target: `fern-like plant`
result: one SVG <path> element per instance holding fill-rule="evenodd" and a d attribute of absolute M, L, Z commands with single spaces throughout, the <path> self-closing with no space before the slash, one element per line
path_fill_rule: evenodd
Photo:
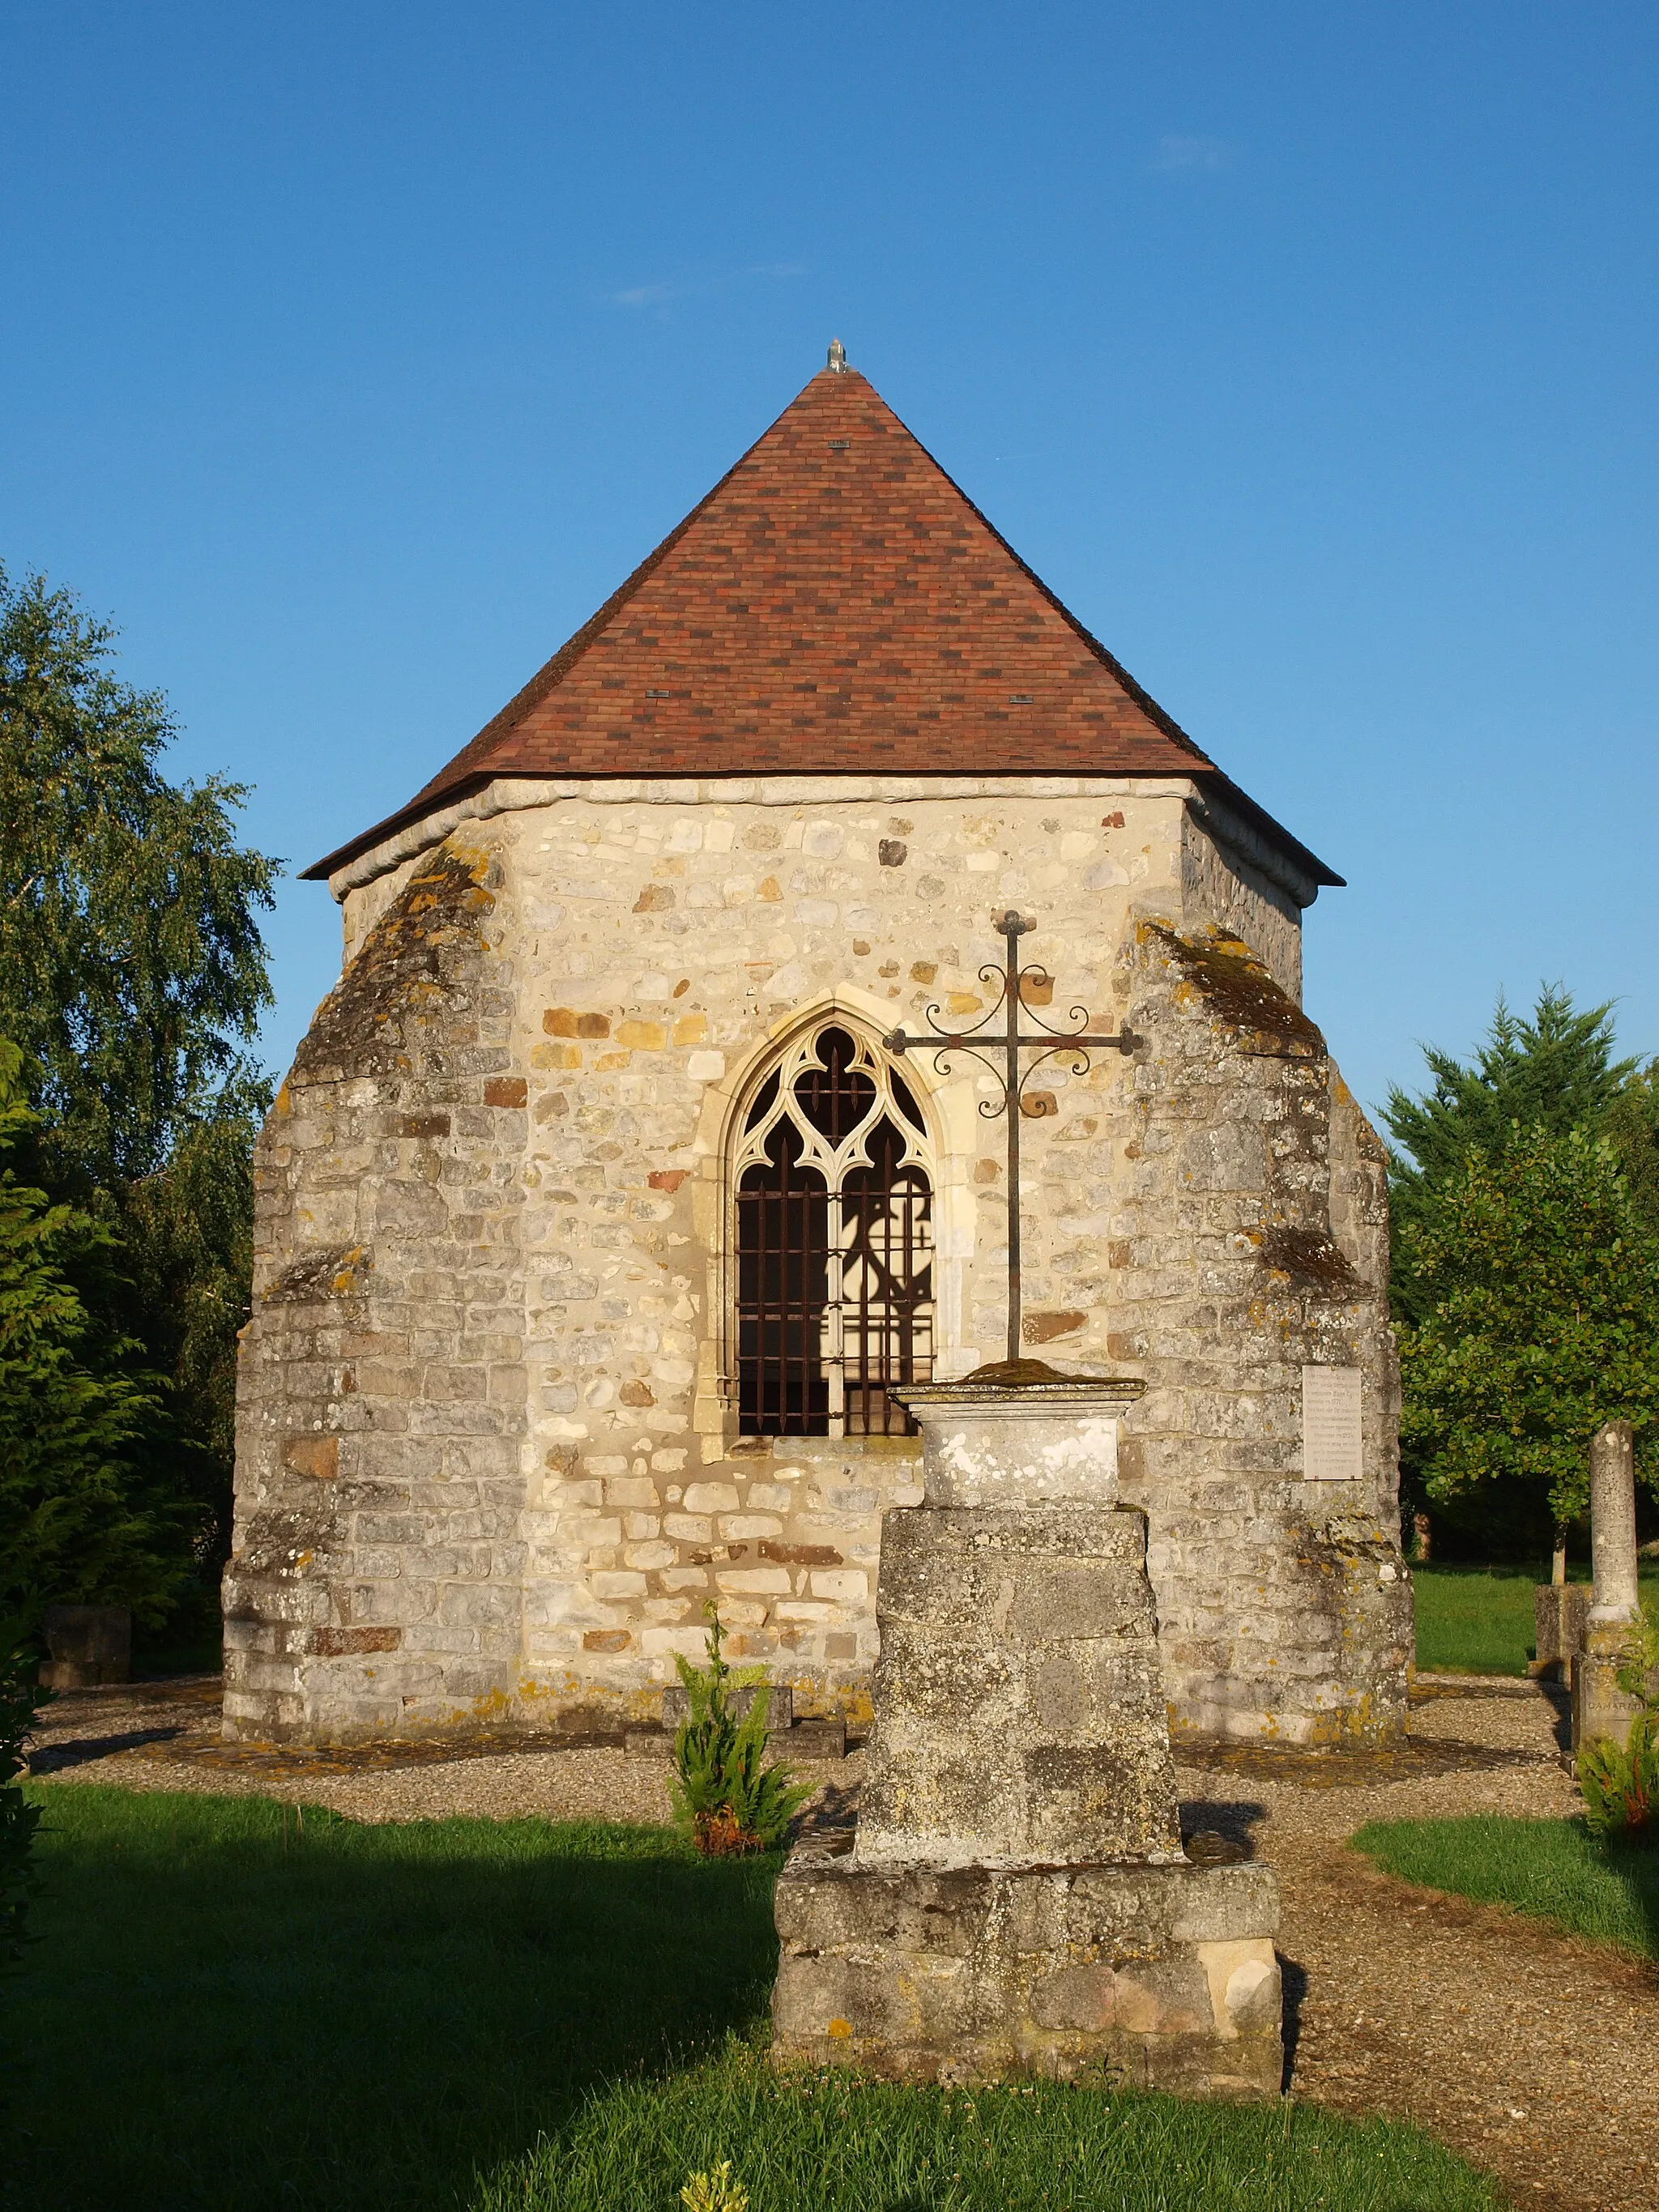
<path fill-rule="evenodd" d="M 1626 1747 L 1611 1740 L 1599 1740 L 1583 1747 L 1577 1759 L 1577 1781 L 1584 1802 L 1586 1823 L 1592 1832 L 1612 1840 L 1644 1838 L 1659 1829 L 1659 1713 L 1649 1706 L 1634 1718 Z"/>
<path fill-rule="evenodd" d="M 673 1759 L 676 1808 L 700 1853 L 723 1856 L 781 1847 L 794 1813 L 811 1794 L 811 1786 L 797 1783 L 790 1768 L 765 1761 L 769 1703 L 763 1668 L 734 1673 L 722 1655 L 723 1632 L 716 1608 L 709 1605 L 707 1664 L 700 1668 L 677 1654 L 676 1664 L 687 1694 L 689 1713 L 676 1732 Z M 745 1688 L 755 1691 L 746 1712 L 738 1715 L 733 1696 Z"/>
<path fill-rule="evenodd" d="M 1593 1833 L 1608 1839 L 1643 1840 L 1659 1832 L 1659 1702 L 1650 1688 L 1659 1662 L 1659 1625 L 1650 1605 L 1644 1605 L 1630 1660 L 1616 1677 L 1626 1693 L 1642 1699 L 1642 1709 L 1632 1722 L 1626 1747 L 1607 1739 L 1590 1742 L 1579 1750 L 1576 1775 L 1585 1806 L 1586 1824 Z"/>

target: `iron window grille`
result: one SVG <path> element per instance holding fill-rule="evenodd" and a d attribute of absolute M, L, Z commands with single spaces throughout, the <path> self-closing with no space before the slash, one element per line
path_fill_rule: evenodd
<path fill-rule="evenodd" d="M 828 1022 L 794 1041 L 769 1073 L 749 1108 L 734 1164 L 737 1267 L 737 1358 L 739 1428 L 745 1434 L 861 1435 L 915 1433 L 911 1418 L 889 1394 L 890 1386 L 930 1379 L 933 1361 L 933 1212 L 922 1118 L 913 1093 L 889 1061 L 844 1027 Z"/>

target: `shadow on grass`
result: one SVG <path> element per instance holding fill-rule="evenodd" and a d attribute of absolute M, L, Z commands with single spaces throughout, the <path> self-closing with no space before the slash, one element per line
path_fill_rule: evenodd
<path fill-rule="evenodd" d="M 702 1863 L 663 1831 L 455 1820 L 372 1828 L 261 1799 L 142 1795 L 80 1784 L 43 1790 L 42 1892 L 27 1970 L 9 1985 L 3 2016 L 7 2203 L 37 2212 L 107 2204 L 203 2208 L 447 2207 L 466 2200 L 473 2177 L 562 2125 L 586 2090 L 713 2050 L 763 2009 L 775 1966 L 770 1863 Z"/>
<path fill-rule="evenodd" d="M 1652 1828 L 1633 1836 L 1607 1839 L 1601 1846 L 1609 1868 L 1626 1882 L 1644 1929 L 1648 1955 L 1659 1965 L 1659 1833 Z"/>

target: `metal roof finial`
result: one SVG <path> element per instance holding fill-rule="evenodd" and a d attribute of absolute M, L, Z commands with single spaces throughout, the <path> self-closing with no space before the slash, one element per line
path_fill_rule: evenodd
<path fill-rule="evenodd" d="M 846 373 L 848 365 L 845 349 L 840 339 L 836 337 L 832 339 L 828 350 L 827 367 L 831 373 Z"/>

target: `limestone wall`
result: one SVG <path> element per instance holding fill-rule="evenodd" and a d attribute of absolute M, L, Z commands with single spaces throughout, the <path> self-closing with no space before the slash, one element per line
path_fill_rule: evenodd
<path fill-rule="evenodd" d="M 1246 943 L 1282 988 L 1299 1004 L 1302 997 L 1302 908 L 1311 898 L 1314 887 L 1283 862 L 1276 863 L 1260 839 L 1217 806 L 1190 803 L 1183 825 L 1182 913 L 1188 922 L 1208 921 Z"/>
<path fill-rule="evenodd" d="M 1330 1063 L 1319 1032 L 1236 939 L 1140 919 L 1125 943 L 1121 969 L 1134 1026 L 1158 1038 L 1118 1125 L 1123 1167 L 1103 1272 L 1088 1286 L 1111 1319 L 1109 1351 L 1151 1386 L 1126 1422 L 1122 1491 L 1150 1514 L 1149 1568 L 1158 1597 L 1166 1677 L 1177 1729 L 1200 1735 L 1270 1734 L 1300 1744 L 1401 1729 L 1411 1640 L 1411 1594 L 1397 1540 L 1397 1369 L 1386 1309 L 1387 1207 L 1381 1148 Z M 1364 1477 L 1358 1481 L 1310 1481 L 1304 1473 L 1301 1374 L 1305 1364 L 1360 1370 Z"/>
<path fill-rule="evenodd" d="M 445 848 L 419 864 L 368 944 L 317 1014 L 257 1150 L 254 1310 L 240 1361 L 236 1528 L 224 1589 L 227 1731 L 255 1738 L 370 1736 L 504 1710 L 521 1680 L 525 1404 L 520 1255 L 526 1083 L 513 1074 L 513 967 L 499 949 L 501 876 L 487 851 Z"/>
<path fill-rule="evenodd" d="M 1170 1689 L 1191 1726 L 1322 1733 L 1383 1711 L 1399 1623 L 1376 1602 L 1389 1459 L 1388 1341 L 1375 1289 L 1380 1194 L 1351 1104 L 1333 1113 L 1329 1062 L 1274 975 L 1294 984 L 1295 902 L 1250 881 L 1234 847 L 1204 861 L 1185 784 L 910 786 L 774 778 L 754 782 L 557 788 L 537 805 L 487 805 L 424 854 L 400 847 L 344 884 L 350 965 L 310 1034 L 260 1148 L 260 1276 L 245 1354 L 237 1551 L 228 1581 L 234 1725 L 325 1736 L 472 1723 L 504 1704 L 523 1720 L 611 1721 L 653 1711 L 676 1651 L 700 1651 L 703 1604 L 718 1599 L 738 1656 L 763 1657 L 796 1686 L 800 1710 L 866 1711 L 881 1510 L 915 1499 L 916 1444 L 906 1439 L 739 1437 L 731 1379 L 728 1150 L 733 1129 L 780 1042 L 827 1012 L 876 1038 L 896 1020 L 969 1024 L 992 1003 L 977 969 L 1003 951 L 992 921 L 1011 905 L 1037 919 L 1021 951 L 1056 978 L 1048 1018 L 1115 1029 L 1126 1013 L 1148 1043 L 1131 1063 L 1103 1052 L 1081 1079 L 1052 1060 L 1033 1081 L 1040 1111 L 1025 1121 L 1025 1342 L 1062 1364 L 1139 1373 L 1153 1386 L 1126 1427 L 1127 1490 L 1149 1511 Z M 936 1196 L 938 1373 L 957 1376 L 1003 1351 L 1006 1246 L 1003 1125 L 978 1113 L 990 1079 L 919 1053 L 905 1066 L 927 1121 Z M 1296 1394 L 1306 1357 L 1365 1366 L 1369 1458 L 1363 1498 L 1301 1484 Z M 1272 942 L 1255 977 L 1295 1056 L 1262 1059 L 1196 949 L 1247 908 Z"/>

